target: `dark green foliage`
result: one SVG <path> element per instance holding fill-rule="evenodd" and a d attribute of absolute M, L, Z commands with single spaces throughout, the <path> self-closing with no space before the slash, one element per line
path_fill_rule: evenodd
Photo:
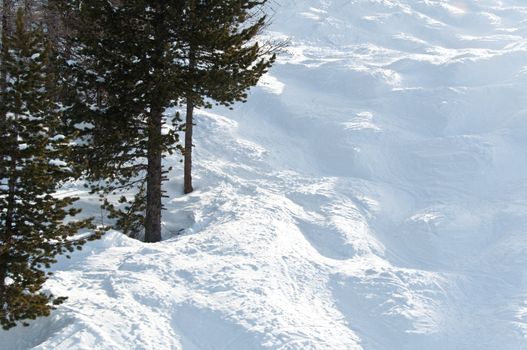
<path fill-rule="evenodd" d="M 266 1 L 228 0 L 196 1 L 133 0 L 119 1 L 95 0 L 87 1 L 73 0 L 65 2 L 55 2 L 72 34 L 68 39 L 68 51 L 71 100 L 69 112 L 71 122 L 82 122 L 81 136 L 84 146 L 78 156 L 86 163 L 86 173 L 93 191 L 101 195 L 111 216 L 117 219 L 117 228 L 137 237 L 136 229 L 143 225 L 146 241 L 160 241 L 162 182 L 167 171 L 162 166 L 163 157 L 177 149 L 184 150 L 187 165 L 191 155 L 192 110 L 196 107 L 210 107 L 214 102 L 228 106 L 237 101 L 245 101 L 247 89 L 255 84 L 275 59 L 253 40 L 266 23 L 266 18 L 259 12 Z M 166 109 L 187 104 L 186 126 L 181 125 L 179 115 L 167 118 Z M 186 147 L 179 146 L 177 130 L 186 130 Z M 117 203 L 109 198 L 122 198 Z"/>
<path fill-rule="evenodd" d="M 144 180 L 140 185 L 137 193 L 132 198 L 122 195 L 116 204 L 110 202 L 107 198 L 103 198 L 103 208 L 109 212 L 108 218 L 115 220 L 115 227 L 128 236 L 137 239 L 143 239 L 144 223 L 144 217 L 146 202 L 146 184 Z"/>
<path fill-rule="evenodd" d="M 167 118 L 164 113 L 167 108 L 176 106 L 180 96 L 180 76 L 174 63 L 179 60 L 178 51 L 172 46 L 176 36 L 172 28 L 178 20 L 172 13 L 182 13 L 178 2 L 127 1 L 114 5 L 107 1 L 95 0 L 79 6 L 80 1 L 63 2 L 58 5 L 65 18 L 75 19 L 67 24 L 74 29 L 68 43 L 71 47 L 70 76 L 74 77 L 70 91 L 75 91 L 75 97 L 69 114 L 87 126 L 81 133 L 85 147 L 81 150 L 80 157 L 86 160 L 86 174 L 91 183 L 91 189 L 105 197 L 105 206 L 113 217 L 118 218 L 116 228 L 136 237 L 139 233 L 128 230 L 132 226 L 136 228 L 146 220 L 147 203 L 137 201 L 148 201 L 149 195 L 127 194 L 127 208 L 122 208 L 122 203 L 110 203 L 108 195 L 137 191 L 145 184 L 145 180 L 155 172 L 156 182 L 160 182 L 164 172 L 161 167 L 161 159 L 164 154 L 173 152 L 178 146 L 177 124 L 179 117 Z M 161 191 L 157 190 L 155 200 L 160 211 Z M 145 192 L 153 186 L 147 181 Z M 162 131 L 164 125 L 174 126 Z M 122 224 L 133 219 L 135 223 Z M 160 239 L 159 232 L 154 240 Z"/>
<path fill-rule="evenodd" d="M 56 101 L 56 81 L 50 62 L 50 49 L 40 29 L 25 30 L 22 10 L 18 11 L 15 32 L 9 37 L 3 36 L 2 68 L 6 74 L 6 89 L 1 92 L 3 103 L 0 107 L 0 115 L 4 124 L 0 131 L 1 146 L 0 151 L 0 323 L 4 329 L 8 329 L 20 322 L 27 324 L 25 320 L 48 315 L 55 305 L 62 303 L 65 298 L 56 298 L 40 291 L 49 274 L 46 270 L 55 260 L 56 255 L 69 253 L 80 248 L 89 239 L 98 238 L 99 232 L 81 239 L 73 237 L 83 228 L 91 228 L 91 219 L 72 220 L 81 211 L 71 207 L 77 198 L 69 197 L 58 197 L 54 195 L 62 183 L 79 175 L 76 167 L 65 161 L 72 138 L 60 132 L 60 106 Z"/>
<path fill-rule="evenodd" d="M 211 0 L 207 1 L 187 0 L 187 11 L 179 23 L 179 42 L 186 64 L 182 65 L 183 77 L 182 82 L 186 100 L 191 99 L 195 107 L 211 107 L 207 100 L 211 100 L 223 105 L 229 106 L 236 102 L 244 102 L 247 98 L 247 90 L 256 84 L 260 78 L 271 66 L 276 57 L 270 54 L 272 48 L 263 46 L 256 40 L 256 36 L 267 25 L 267 18 L 263 12 L 263 5 L 268 1 L 264 0 Z"/>

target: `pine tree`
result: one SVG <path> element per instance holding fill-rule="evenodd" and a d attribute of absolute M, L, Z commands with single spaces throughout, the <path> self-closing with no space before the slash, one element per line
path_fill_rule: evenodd
<path fill-rule="evenodd" d="M 145 242 L 158 242 L 161 238 L 162 182 L 166 171 L 162 165 L 162 157 L 178 148 L 178 115 L 167 117 L 165 111 L 179 102 L 181 96 L 179 66 L 175 63 L 181 58 L 173 44 L 177 37 L 174 29 L 182 11 L 182 1 L 151 1 L 132 0 L 120 3 L 112 3 L 101 0 L 94 0 L 79 6 L 79 1 L 58 4 L 65 18 L 75 18 L 69 24 L 74 30 L 74 35 L 70 40 L 73 50 L 70 69 L 74 77 L 72 91 L 77 92 L 70 114 L 82 117 L 81 121 L 91 126 L 82 132 L 86 147 L 83 154 L 87 162 L 87 174 L 92 183 L 92 189 L 103 194 L 117 194 L 121 189 L 126 192 L 118 203 L 105 202 L 105 206 L 117 220 L 118 228 L 133 236 L 143 236 Z M 128 194 L 133 187 L 137 190 L 135 194 Z M 125 203 L 126 207 L 122 211 L 118 206 Z M 140 225 L 145 232 L 136 232 Z M 164 131 L 162 126 L 172 126 Z"/>
<path fill-rule="evenodd" d="M 89 125 L 84 134 L 88 176 L 97 185 L 92 188 L 106 195 L 117 193 L 119 189 L 129 190 L 131 185 L 137 185 L 138 189 L 135 196 L 121 196 L 120 205 L 127 203 L 123 211 L 117 205 L 105 203 L 122 230 L 137 229 L 141 224 L 144 228 L 144 241 L 157 243 L 161 238 L 162 184 L 166 171 L 163 167 L 162 158 L 179 147 L 177 134 L 179 115 L 171 116 L 172 120 L 165 115 L 166 109 L 187 103 L 185 162 L 186 174 L 190 172 L 193 114 L 194 107 L 211 106 L 210 100 L 227 105 L 247 98 L 246 92 L 270 66 L 275 57 L 269 57 L 253 39 L 265 23 L 265 16 L 258 17 L 256 10 L 267 1 L 194 1 L 131 0 L 119 1 L 93 0 L 89 2 L 75 0 L 58 4 L 65 18 L 74 19 L 69 23 L 74 29 L 72 41 L 74 57 L 70 59 L 74 85 L 69 91 L 76 91 L 76 100 L 71 111 Z"/>
<path fill-rule="evenodd" d="M 50 272 L 46 270 L 54 262 L 57 255 L 71 252 L 81 247 L 87 240 L 98 237 L 98 232 L 80 239 L 75 237 L 81 229 L 91 228 L 91 219 L 77 220 L 72 218 L 81 211 L 72 207 L 76 199 L 72 197 L 57 198 L 54 194 L 64 181 L 76 176 L 77 171 L 74 165 L 65 161 L 71 139 L 60 132 L 59 106 L 54 97 L 55 80 L 49 63 L 50 49 L 44 39 L 42 29 L 25 29 L 23 11 L 21 8 L 17 13 L 15 30 L 11 36 L 3 35 L 1 44 L 6 48 L 2 53 L 2 64 L 6 73 L 6 89 L 1 93 L 3 103 L 0 107 L 0 114 L 4 117 L 5 127 L 0 130 L 0 138 L 3 144 L 0 148 L 0 323 L 5 330 L 20 324 L 28 325 L 25 320 L 48 315 L 53 308 L 66 299 L 43 293 L 41 289 Z"/>
<path fill-rule="evenodd" d="M 236 0 L 206 1 L 188 0 L 187 6 L 179 24 L 180 46 L 185 58 L 183 65 L 184 102 L 186 107 L 184 161 L 184 193 L 193 192 L 192 179 L 192 156 L 194 119 L 193 114 L 195 108 L 204 107 L 211 107 L 211 100 L 228 107 L 235 102 L 245 102 L 247 98 L 247 90 L 258 83 L 259 78 L 270 68 L 276 57 L 269 52 L 273 49 L 259 44 L 256 37 L 268 22 L 263 10 L 267 0 Z"/>

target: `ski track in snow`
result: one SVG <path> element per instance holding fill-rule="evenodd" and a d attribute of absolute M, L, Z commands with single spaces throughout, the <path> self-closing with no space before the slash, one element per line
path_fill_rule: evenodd
<path fill-rule="evenodd" d="M 56 274 L 46 285 L 54 294 L 71 296 L 50 318 L 37 320 L 29 327 L 0 333 L 0 349 L 384 349 L 527 349 L 527 185 L 527 5 L 521 0 L 287 0 L 274 5 L 276 12 L 268 36 L 290 40 L 278 63 L 252 92 L 247 104 L 237 106 L 234 111 L 219 109 L 197 112 L 196 192 L 182 197 L 180 173 L 167 183 L 164 243 L 145 245 L 111 231 L 100 242 L 92 242 L 71 260 L 61 259 L 54 269 Z M 93 198 L 84 195 L 85 213 L 99 215 Z M 177 157 L 167 160 L 180 168 Z"/>

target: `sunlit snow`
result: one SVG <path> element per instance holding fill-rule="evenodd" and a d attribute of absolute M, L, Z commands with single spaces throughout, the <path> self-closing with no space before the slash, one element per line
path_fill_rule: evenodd
<path fill-rule="evenodd" d="M 71 260 L 61 259 L 46 287 L 55 294 L 70 297 L 51 317 L 34 321 L 30 327 L 0 333 L 0 350 L 45 349 L 237 349 L 366 349 L 370 350 L 527 349 L 527 3 L 519 0 L 286 0 L 273 3 L 273 22 L 266 37 L 287 38 L 289 44 L 267 76 L 249 94 L 249 102 L 231 110 L 219 108 L 196 113 L 195 193 L 183 197 L 179 156 L 166 159 L 175 168 L 166 184 L 167 193 L 163 243 L 146 245 L 110 231 L 101 241 L 91 243 Z M 81 191 L 85 214 L 101 217 L 95 199 Z"/>

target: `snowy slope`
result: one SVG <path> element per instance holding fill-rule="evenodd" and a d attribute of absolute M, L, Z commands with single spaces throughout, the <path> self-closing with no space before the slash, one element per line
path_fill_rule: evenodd
<path fill-rule="evenodd" d="M 0 333 L 0 349 L 240 349 L 527 349 L 527 46 L 527 3 L 521 0 L 283 0 L 274 5 L 274 22 L 267 35 L 289 40 L 289 47 L 259 87 L 253 89 L 249 102 L 231 111 L 217 109 L 197 114 L 196 193 L 182 197 L 179 173 L 167 185 L 171 195 L 166 203 L 164 243 L 145 245 L 113 232 L 75 256 L 72 261 L 63 260 L 54 267 L 56 275 L 46 286 L 56 294 L 71 296 L 50 318 L 36 321 L 29 327 Z M 91 198 L 84 195 L 87 213 L 98 213 Z"/>

